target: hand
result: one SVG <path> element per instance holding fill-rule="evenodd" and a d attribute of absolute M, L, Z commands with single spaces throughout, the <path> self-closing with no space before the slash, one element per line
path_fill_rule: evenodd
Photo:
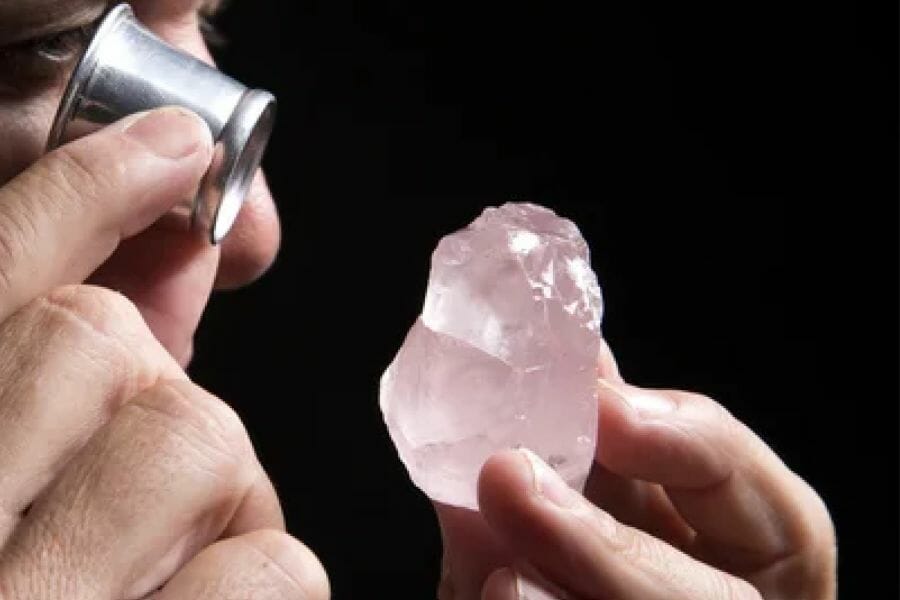
<path fill-rule="evenodd" d="M 0 496 L 0 598 L 23 598 L 115 600 L 151 596 L 156 600 L 327 599 L 329 589 L 323 570 L 311 552 L 283 532 L 283 519 L 273 488 L 259 464 L 239 419 L 225 404 L 188 382 L 179 368 L 148 331 L 136 309 L 121 296 L 95 287 L 61 288 L 17 313 L 0 327 L 0 347 L 8 358 L 0 367 L 0 381 L 13 382 L 0 390 L 0 440 L 0 472 L 5 480 Z"/>
<path fill-rule="evenodd" d="M 608 351 L 600 364 L 600 431 L 596 462 L 583 495 L 568 487 L 541 459 L 527 450 L 498 453 L 483 466 L 479 482 L 479 513 L 437 505 L 445 546 L 444 575 L 439 594 L 440 600 L 487 600 L 601 598 L 648 600 L 794 599 L 831 600 L 836 594 L 836 550 L 833 526 L 822 500 L 755 435 L 709 398 L 686 392 L 638 389 L 622 381 Z"/>
<path fill-rule="evenodd" d="M 134 304 L 121 294 L 79 283 L 114 251 L 119 241 L 144 229 L 178 201 L 193 195 L 210 160 L 212 144 L 207 126 L 197 117 L 178 109 L 163 109 L 126 119 L 44 157 L 0 189 L 0 555 L 0 599 L 26 598 L 119 600 L 127 598 L 235 600 L 249 597 L 322 599 L 328 596 L 327 578 L 313 554 L 285 533 L 280 504 L 237 415 L 224 403 L 190 383 L 179 365 L 152 333 Z"/>
<path fill-rule="evenodd" d="M 101 259 L 91 272 L 67 272 L 67 283 L 82 283 L 86 277 L 92 283 L 124 293 L 136 305 L 158 339 L 183 366 L 190 362 L 193 336 L 213 288 L 235 288 L 257 278 L 272 262 L 280 241 L 279 225 L 274 204 L 262 174 L 258 174 L 233 230 L 221 247 L 213 247 L 195 234 L 148 220 L 112 239 L 107 236 Z M 0 54 L 0 130 L 0 185 L 4 184 L 40 158 L 50 124 L 78 52 L 64 31 L 91 23 L 109 3 L 104 0 L 19 0 L 0 4 Z M 134 0 L 132 4 L 139 18 L 165 40 L 205 61 L 212 62 L 199 30 L 199 11 L 211 0 Z M 31 253 L 54 241 L 29 233 L 26 222 L 24 229 L 13 234 L 32 236 L 22 241 Z M 189 190 L 179 190 L 183 197 L 157 197 L 157 216 L 163 215 L 163 201 L 171 206 L 186 198 Z M 52 60 L 29 48 L 41 49 L 44 35 L 61 33 L 50 41 Z M 95 174 L 104 178 L 116 163 L 109 163 Z M 0 226 L 11 217 L 0 212 Z"/>

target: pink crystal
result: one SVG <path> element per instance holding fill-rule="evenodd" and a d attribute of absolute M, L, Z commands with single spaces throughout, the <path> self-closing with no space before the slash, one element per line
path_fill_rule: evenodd
<path fill-rule="evenodd" d="M 596 372 L 601 340 L 602 297 L 596 276 L 590 268 L 588 247 L 575 224 L 538 205 L 510 203 L 498 208 L 489 208 L 467 228 L 441 239 L 432 257 L 432 267 L 423 311 L 410 330 L 401 349 L 381 379 L 380 405 L 392 439 L 414 483 L 432 499 L 451 505 L 477 509 L 476 486 L 479 470 L 489 456 L 501 449 L 527 447 L 553 466 L 571 486 L 582 489 L 594 456 L 597 428 Z"/>

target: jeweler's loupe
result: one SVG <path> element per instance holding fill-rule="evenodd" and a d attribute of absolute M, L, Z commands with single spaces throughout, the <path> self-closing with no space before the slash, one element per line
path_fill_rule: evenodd
<path fill-rule="evenodd" d="M 216 144 L 213 161 L 191 206 L 173 212 L 189 220 L 190 227 L 199 232 L 213 244 L 221 242 L 234 224 L 261 160 L 272 130 L 275 113 L 275 99 L 269 92 L 250 89 L 207 64 L 161 40 L 139 22 L 128 4 L 123 3 L 112 8 L 99 24 L 68 85 L 50 132 L 47 147 L 48 152 L 64 143 L 131 114 L 165 106 L 178 105 L 193 111 L 207 121 Z"/>

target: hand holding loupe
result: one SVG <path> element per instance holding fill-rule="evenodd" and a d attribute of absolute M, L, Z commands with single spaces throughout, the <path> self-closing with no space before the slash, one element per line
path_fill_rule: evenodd
<path fill-rule="evenodd" d="M 190 226 L 214 244 L 220 243 L 234 224 L 260 163 L 272 130 L 275 113 L 275 98 L 266 91 L 250 89 L 207 64 L 161 40 L 139 22 L 128 4 L 122 3 L 112 8 L 99 24 L 69 82 L 50 132 L 47 147 L 49 151 L 68 141 L 132 114 L 165 106 L 178 105 L 193 111 L 205 120 L 216 143 L 212 163 L 201 184 L 197 197 L 187 209 L 175 212 L 189 219 Z"/>

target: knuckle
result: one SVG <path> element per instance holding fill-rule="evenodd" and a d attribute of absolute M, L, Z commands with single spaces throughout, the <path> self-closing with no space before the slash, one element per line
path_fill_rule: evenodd
<path fill-rule="evenodd" d="M 109 187 L 109 178 L 111 173 L 115 172 L 114 163 L 110 165 L 110 169 L 99 170 L 94 168 L 90 161 L 83 152 L 70 146 L 61 146 L 51 154 L 45 162 L 39 162 L 34 174 L 42 180 L 43 185 L 37 186 L 37 189 L 44 190 L 45 200 L 61 202 L 63 198 L 77 197 L 86 202 L 102 196 L 102 190 Z"/>
<path fill-rule="evenodd" d="M 648 560 L 652 563 L 656 554 L 655 550 L 644 535 L 629 527 L 621 524 L 612 517 L 602 512 L 593 512 L 589 515 L 583 515 L 580 521 L 584 523 L 598 535 L 598 539 L 603 539 L 613 553 L 630 563 L 640 563 Z"/>
<path fill-rule="evenodd" d="M 71 348 L 91 364 L 101 365 L 103 369 L 103 380 L 125 391 L 129 390 L 139 385 L 139 369 L 133 356 L 133 346 L 126 341 L 150 335 L 137 308 L 122 294 L 107 289 L 91 286 L 76 285 L 57 288 L 45 296 L 31 303 L 26 309 L 26 318 L 41 324 L 45 343 L 58 345 L 62 343 Z"/>
<path fill-rule="evenodd" d="M 140 313 L 134 304 L 121 293 L 101 287 L 84 285 L 63 286 L 52 291 L 42 299 L 45 307 L 50 309 L 56 316 L 56 320 L 61 327 L 76 327 L 106 336 L 111 336 L 122 330 L 123 326 L 144 323 Z"/>
<path fill-rule="evenodd" d="M 708 470 L 723 477 L 730 473 L 735 464 L 752 463 L 765 449 L 750 429 L 740 421 L 724 406 L 709 396 L 692 392 L 677 391 L 670 393 L 678 405 L 681 416 L 680 423 L 683 431 L 702 444 L 710 451 L 705 454 L 714 464 L 707 465 Z"/>
<path fill-rule="evenodd" d="M 182 372 L 153 335 L 136 306 L 122 294 L 105 288 L 86 285 L 70 285 L 56 288 L 19 309 L 0 325 L 0 349 L 0 367 L 6 372 L 16 368 L 29 368 L 16 381 L 24 382 L 39 379 L 49 382 L 70 378 L 72 390 L 89 389 L 93 392 L 86 397 L 101 403 L 108 417 L 137 394 L 153 385 L 163 373 L 176 377 Z"/>
<path fill-rule="evenodd" d="M 261 530 L 245 536 L 244 540 L 263 561 L 264 576 L 278 580 L 287 591 L 286 599 L 307 600 L 327 600 L 330 596 L 330 586 L 327 575 L 321 563 L 312 551 L 296 539 L 286 533 L 275 530 Z"/>
<path fill-rule="evenodd" d="M 111 341 L 119 337 L 129 324 L 143 323 L 138 310 L 123 296 L 113 291 L 88 286 L 72 285 L 57 288 L 45 295 L 30 302 L 13 314 L 3 328 L 4 333 L 30 340 L 32 345 L 39 344 L 46 346 L 59 345 L 62 341 L 68 347 L 89 355 L 101 355 L 106 353 Z M 99 346 L 105 352 L 97 352 Z"/>
<path fill-rule="evenodd" d="M 611 538 L 614 542 L 614 546 L 618 554 L 628 562 L 632 564 L 655 564 L 661 562 L 665 558 L 662 554 L 659 544 L 650 541 L 649 539 L 626 527 L 616 526 L 613 534 Z"/>
<path fill-rule="evenodd" d="M 35 216 L 31 197 L 23 192 L 14 180 L 3 189 L 3 195 L 0 199 L 0 285 L 4 291 L 4 295 L 15 287 L 15 267 L 28 252 L 33 240 L 37 237 Z"/>
<path fill-rule="evenodd" d="M 179 448 L 179 455 L 188 452 L 194 465 L 216 474 L 240 487 L 247 487 L 255 473 L 251 460 L 253 454 L 248 435 L 238 415 L 225 403 L 188 381 L 163 380 L 129 404 L 147 415 L 162 431 L 163 443 Z"/>
<path fill-rule="evenodd" d="M 603 526 L 610 549 L 626 564 L 641 566 L 649 572 L 656 572 L 666 579 L 675 575 L 679 581 L 683 581 L 681 574 L 685 568 L 683 559 L 673 552 L 672 547 L 640 531 L 618 524 L 610 518 Z M 728 600 L 763 600 L 756 588 L 746 581 L 700 564 L 699 571 L 690 576 L 703 592 L 698 596 Z"/>
<path fill-rule="evenodd" d="M 684 409 L 699 419 L 713 423 L 720 423 L 734 420 L 734 418 L 728 410 L 720 403 L 709 396 L 695 392 L 683 391 L 671 391 L 669 393 L 677 403 L 679 407 Z"/>

